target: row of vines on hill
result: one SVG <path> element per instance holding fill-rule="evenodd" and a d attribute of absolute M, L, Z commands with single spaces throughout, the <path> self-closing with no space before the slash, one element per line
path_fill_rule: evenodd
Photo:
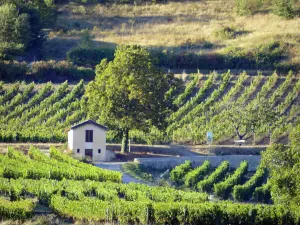
<path fill-rule="evenodd" d="M 228 110 L 233 105 L 240 105 L 248 111 L 260 103 L 261 99 L 265 99 L 273 110 L 277 112 L 277 116 L 272 123 L 266 122 L 261 123 L 245 136 L 259 143 L 271 135 L 272 142 L 277 141 L 291 129 L 300 111 L 299 103 L 300 80 L 295 78 L 294 74 L 290 73 L 285 77 L 281 77 L 275 72 L 267 77 L 260 75 L 252 77 L 243 72 L 237 77 L 233 76 L 229 71 L 221 75 L 214 72 L 206 76 L 198 74 L 194 74 L 183 92 L 178 94 L 173 103 L 180 108 L 169 115 L 167 128 L 162 130 L 152 126 L 149 131 L 131 130 L 130 135 L 136 142 L 149 143 L 160 142 L 165 143 L 170 141 L 179 142 L 206 143 L 206 131 L 213 131 L 215 143 L 231 139 L 236 135 L 235 130 L 226 117 Z M 66 142 L 66 131 L 70 126 L 86 119 L 88 110 L 86 100 L 83 96 L 85 87 L 82 80 L 76 85 L 71 87 L 66 81 L 56 87 L 49 82 L 41 87 L 33 83 L 24 86 L 20 83 L 16 83 L 9 88 L 1 86 L 0 99 L 1 104 L 0 111 L 0 140 L 4 142 Z M 108 140 L 112 141 L 114 135 L 116 131 L 110 130 L 108 134 Z"/>
<path fill-rule="evenodd" d="M 249 76 L 244 72 L 236 79 L 232 81 L 233 85 L 228 91 L 225 91 L 230 82 L 229 73 L 224 74 L 220 86 L 216 89 L 204 100 L 188 111 L 186 111 L 184 116 L 171 123 L 167 129 L 167 132 L 173 141 L 182 142 L 189 142 L 201 144 L 206 142 L 206 131 L 212 131 L 214 135 L 214 141 L 218 143 L 236 137 L 236 131 L 233 125 L 227 117 L 227 114 L 231 107 L 236 105 L 239 107 L 244 108 L 249 111 L 254 108 L 262 102 L 270 106 L 270 110 L 276 111 L 276 117 L 270 122 L 266 121 L 262 121 L 254 127 L 249 126 L 247 127 L 240 126 L 242 130 L 248 131 L 246 138 L 251 138 L 253 143 L 262 141 L 263 138 L 271 136 L 272 141 L 277 141 L 280 137 L 280 135 L 284 135 L 292 128 L 296 118 L 300 111 L 296 101 L 299 101 L 300 82 L 291 71 L 286 77 L 281 77 L 275 72 L 267 78 L 260 74 L 254 77 Z M 242 120 L 244 118 L 237 118 Z"/>
<path fill-rule="evenodd" d="M 177 186 L 182 186 L 202 192 L 213 193 L 217 197 L 221 199 L 227 199 L 232 198 L 236 201 L 246 201 L 250 200 L 266 202 L 270 202 L 270 191 L 267 184 L 265 184 L 267 177 L 267 172 L 265 168 L 261 166 L 257 169 L 256 173 L 247 181 L 246 175 L 248 172 L 248 161 L 242 161 L 237 169 L 232 174 L 231 171 L 229 161 L 224 161 L 216 168 L 211 168 L 211 165 L 209 161 L 204 161 L 201 166 L 194 168 L 193 169 L 191 161 L 186 160 L 185 163 L 176 166 L 170 173 L 170 181 L 174 183 Z"/>
<path fill-rule="evenodd" d="M 31 169 L 31 164 L 43 163 L 51 175 L 51 165 L 56 164 L 59 169 L 68 167 L 70 171 L 84 169 L 88 174 L 93 172 L 103 174 L 105 170 L 81 162 L 52 148 L 50 157 L 45 155 L 35 148 L 30 149 L 27 156 L 15 150 L 10 148 L 7 154 L 1 157 L 1 162 L 5 165 L 0 167 L 0 194 L 9 197 L 11 201 L 0 199 L 0 214 L 2 219 L 27 219 L 33 216 L 36 202 L 48 206 L 59 216 L 81 221 L 116 222 L 120 224 L 164 224 L 168 223 L 177 224 L 265 224 L 296 224 L 299 220 L 299 216 L 294 209 L 290 209 L 280 205 L 240 204 L 228 201 L 218 202 L 208 202 L 208 194 L 191 191 L 183 191 L 168 187 L 150 186 L 136 183 L 124 184 L 116 182 L 101 182 L 84 178 L 80 180 L 63 178 L 59 179 L 40 178 L 34 179 L 27 177 L 11 177 L 20 172 L 19 165 L 9 169 L 10 173 L 7 172 L 5 163 L 14 160 L 21 162 L 23 169 Z M 189 161 L 176 168 L 175 178 L 186 179 L 188 174 L 195 179 L 205 176 L 211 177 L 210 180 L 217 180 L 229 167 L 228 161 L 223 162 L 212 175 L 207 175 L 210 165 L 208 161 L 193 171 Z M 230 176 L 222 181 L 223 184 L 239 183 L 247 168 L 247 162 L 241 162 L 240 167 Z M 261 182 L 261 178 L 265 174 L 264 170 L 259 169 L 251 179 L 241 186 L 235 185 L 233 189 L 237 187 L 253 191 L 252 187 Z M 254 191 L 256 196 L 261 198 L 265 197 L 264 193 L 268 190 L 269 184 L 267 183 Z M 108 171 L 113 177 L 114 172 Z"/>

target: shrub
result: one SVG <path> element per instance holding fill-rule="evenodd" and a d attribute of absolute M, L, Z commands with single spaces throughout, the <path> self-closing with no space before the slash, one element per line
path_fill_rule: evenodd
<path fill-rule="evenodd" d="M 252 55 L 253 59 L 257 68 L 270 68 L 274 67 L 275 64 L 281 60 L 285 51 L 286 45 L 277 41 L 272 41 L 258 46 L 253 50 Z"/>
<path fill-rule="evenodd" d="M 206 160 L 202 165 L 195 169 L 191 171 L 186 175 L 185 180 L 185 184 L 187 187 L 191 187 L 195 188 L 195 187 L 199 181 L 203 179 L 205 175 L 207 175 L 210 169 L 210 161 Z"/>
<path fill-rule="evenodd" d="M 271 41 L 264 44 L 260 44 L 250 49 L 247 49 L 235 47 L 229 47 L 218 53 L 217 52 L 203 53 L 196 53 L 188 51 L 179 53 L 175 51 L 171 50 L 161 49 L 152 49 L 150 50 L 152 57 L 156 59 L 156 65 L 160 67 L 164 67 L 173 69 L 187 69 L 191 68 L 212 69 L 228 69 L 232 68 L 241 69 L 271 69 L 278 68 L 278 65 L 283 58 L 286 51 L 287 45 L 284 43 L 276 41 Z M 281 69 L 289 70 L 293 65 L 287 65 L 286 68 Z M 238 31 L 234 30 L 234 35 L 236 35 Z M 227 31 L 222 31 L 225 32 L 225 36 Z M 228 31 L 227 34 L 231 34 Z"/>
<path fill-rule="evenodd" d="M 14 80 L 22 78 L 24 78 L 28 70 L 27 64 L 25 62 L 19 63 L 15 61 L 0 61 L 0 79 L 7 80 Z"/>
<path fill-rule="evenodd" d="M 214 36 L 218 39 L 224 40 L 231 39 L 235 38 L 235 37 L 237 30 L 235 28 L 231 27 L 224 27 L 220 29 L 214 31 Z"/>
<path fill-rule="evenodd" d="M 35 79 L 46 80 L 51 80 L 56 78 L 57 77 L 66 77 L 76 79 L 92 79 L 94 76 L 94 72 L 92 69 L 81 67 L 76 66 L 69 62 L 65 61 L 57 61 L 51 60 L 49 61 L 40 61 L 31 63 L 30 70 L 32 75 Z"/>
<path fill-rule="evenodd" d="M 96 65 L 100 63 L 101 60 L 106 58 L 109 62 L 110 61 L 114 59 L 114 49 L 98 49 L 84 48 L 76 47 L 78 48 L 74 48 L 67 52 L 67 60 L 79 66 L 91 67 L 95 67 Z"/>
<path fill-rule="evenodd" d="M 240 204 L 230 202 L 214 203 L 210 202 L 206 203 L 194 204 L 179 202 L 181 203 L 172 203 L 168 202 L 164 203 L 144 202 L 128 202 L 120 200 L 111 202 L 98 200 L 94 198 L 84 198 L 80 201 L 73 201 L 55 194 L 51 200 L 51 207 L 55 212 L 64 217 L 80 220 L 86 220 L 103 222 L 108 221 L 112 223 L 117 220 L 119 224 L 196 224 L 216 225 L 214 224 L 233 225 L 241 224 L 246 225 L 250 225 L 254 224 L 259 225 L 290 224 L 297 224 L 297 216 L 292 215 L 300 211 L 298 208 L 293 209 L 293 212 L 281 205 L 272 206 L 268 205 Z"/>
<path fill-rule="evenodd" d="M 236 201 L 245 201 L 249 200 L 252 196 L 253 192 L 254 192 L 256 187 L 260 186 L 263 182 L 265 178 L 266 174 L 266 169 L 259 167 L 256 172 L 251 178 L 251 179 L 244 184 L 242 185 L 238 185 L 234 186 L 233 191 L 233 196 Z"/>
<path fill-rule="evenodd" d="M 11 202 L 2 198 L 0 198 L 0 218 L 3 219 L 24 220 L 32 217 L 35 205 L 32 201 L 33 200 L 24 200 Z"/>
<path fill-rule="evenodd" d="M 197 188 L 199 191 L 206 192 L 210 192 L 212 189 L 214 184 L 222 180 L 225 176 L 229 170 L 229 162 L 227 161 L 223 161 L 219 167 L 206 179 L 202 181 L 201 181 L 197 184 Z"/>
<path fill-rule="evenodd" d="M 270 189 L 271 187 L 270 183 L 267 182 L 267 183 L 260 187 L 256 187 L 254 192 L 253 194 L 253 198 L 258 202 L 269 203 L 271 199 L 271 193 Z"/>
<path fill-rule="evenodd" d="M 171 181 L 177 184 L 177 185 L 183 182 L 184 176 L 192 169 L 192 165 L 191 161 L 186 160 L 185 163 L 182 164 L 175 167 L 170 173 L 170 177 Z"/>
<path fill-rule="evenodd" d="M 287 19 L 290 19 L 294 17 L 293 8 L 293 0 L 273 0 L 273 12 L 274 14 Z"/>
<path fill-rule="evenodd" d="M 140 164 L 138 163 L 126 163 L 122 165 L 122 169 L 127 173 L 134 177 L 148 181 L 152 182 L 153 180 L 153 179 L 152 175 L 143 171 Z"/>
<path fill-rule="evenodd" d="M 245 16 L 249 15 L 254 14 L 255 11 L 263 6 L 264 1 L 262 0 L 235 0 L 235 10 L 239 16 Z"/>
<path fill-rule="evenodd" d="M 247 173 L 248 167 L 248 163 L 247 161 L 243 161 L 233 174 L 228 178 L 224 181 L 214 185 L 214 192 L 216 195 L 217 196 L 223 199 L 229 198 L 228 197 L 231 192 L 234 185 L 240 184 L 243 180 L 244 179 L 244 175 Z"/>

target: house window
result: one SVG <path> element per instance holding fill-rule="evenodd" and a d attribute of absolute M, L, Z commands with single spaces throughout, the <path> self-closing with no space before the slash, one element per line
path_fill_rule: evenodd
<path fill-rule="evenodd" d="M 101 153 L 101 149 L 98 149 L 98 153 Z"/>
<path fill-rule="evenodd" d="M 86 142 L 93 142 L 93 130 L 86 130 L 86 134 L 85 139 Z"/>
<path fill-rule="evenodd" d="M 80 149 L 77 149 L 77 153 L 80 153 Z"/>

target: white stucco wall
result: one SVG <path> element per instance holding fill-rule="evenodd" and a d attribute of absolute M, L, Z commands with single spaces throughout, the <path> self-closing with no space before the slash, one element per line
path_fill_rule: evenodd
<path fill-rule="evenodd" d="M 68 149 L 73 150 L 73 130 L 70 130 L 68 133 Z"/>
<path fill-rule="evenodd" d="M 86 124 L 71 130 L 68 133 L 68 148 L 73 150 L 73 151 L 75 155 L 79 155 L 83 157 L 85 156 L 85 149 L 93 149 L 93 161 L 105 161 L 106 159 L 106 131 L 103 129 L 93 124 Z M 85 131 L 88 130 L 93 130 L 93 142 L 85 142 Z M 77 149 L 80 149 L 80 153 L 77 153 Z M 98 149 L 101 149 L 101 153 L 98 153 Z"/>

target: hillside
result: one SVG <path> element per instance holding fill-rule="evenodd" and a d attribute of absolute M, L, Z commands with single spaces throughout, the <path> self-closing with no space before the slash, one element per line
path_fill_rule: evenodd
<path fill-rule="evenodd" d="M 299 215 L 296 207 L 291 210 L 282 204 L 269 205 L 260 202 L 270 202 L 270 183 L 263 184 L 266 173 L 264 168 L 259 168 L 251 178 L 246 176 L 248 165 L 247 161 L 243 161 L 237 169 L 228 176 L 230 164 L 225 160 L 215 169 L 210 170 L 210 165 L 208 161 L 198 168 L 191 168 L 191 161 L 176 167 L 170 173 L 171 178 L 176 173 L 178 178 L 190 172 L 187 179 L 189 184 L 196 182 L 198 191 L 182 190 L 167 186 L 150 186 L 142 184 L 131 183 L 127 184 L 121 183 L 122 173 L 110 171 L 77 160 L 52 148 L 48 157 L 37 149 L 31 148 L 27 156 L 9 147 L 7 155 L 0 154 L 0 193 L 0 211 L 1 219 L 10 224 L 23 224 L 35 219 L 35 224 L 52 224 L 55 219 L 55 224 L 93 224 L 97 223 L 116 224 L 166 224 L 172 222 L 172 224 L 217 224 L 236 224 L 280 224 L 284 223 L 295 224 L 299 221 Z M 220 200 L 211 201 L 208 193 L 211 193 L 214 186 L 214 193 Z M 236 202 L 221 200 L 231 197 L 231 190 Z M 253 196 L 256 204 L 245 203 Z M 202 178 L 196 177 L 199 173 L 203 174 Z M 183 169 L 188 165 L 188 171 Z M 21 220 L 15 222 L 6 220 Z"/>
<path fill-rule="evenodd" d="M 125 0 L 120 1 L 74 0 L 67 1 L 63 0 L 35 1 L 0 0 L 0 9 L 3 15 L 1 19 L 0 48 L 0 79 L 5 81 L 30 80 L 62 82 L 66 79 L 76 81 L 81 79 L 90 80 L 95 76 L 94 68 L 103 59 L 113 60 L 116 47 L 121 44 L 134 44 L 146 47 L 150 52 L 155 61 L 157 67 L 177 73 L 185 71 L 189 73 L 195 73 L 200 70 L 206 73 L 215 70 L 223 71 L 229 69 L 240 71 L 246 70 L 253 75 L 253 71 L 262 70 L 268 72 L 276 70 L 285 75 L 289 70 L 300 71 L 300 20 L 299 16 L 300 8 L 300 2 L 291 0 L 287 1 L 278 0 L 270 1 L 219 0 L 207 1 L 152 1 L 154 2 Z"/>
<path fill-rule="evenodd" d="M 114 49 L 117 44 L 138 44 L 150 48 L 159 60 L 159 65 L 165 67 L 173 69 L 215 69 L 241 68 L 246 69 L 292 69 L 299 70 L 300 50 L 300 19 L 297 15 L 294 19 L 284 19 L 271 13 L 272 7 L 267 4 L 256 9 L 252 16 L 240 16 L 236 13 L 234 0 L 224 1 L 217 0 L 213 1 L 171 2 L 164 4 L 154 4 L 148 3 L 119 5 L 121 4 L 80 4 L 72 3 L 65 5 L 58 5 L 58 15 L 56 27 L 49 32 L 45 53 L 45 59 L 65 60 L 67 52 L 78 45 L 83 35 L 89 34 L 93 42 L 93 48 L 106 49 Z M 299 2 L 295 2 L 295 8 L 300 7 Z M 109 50 L 103 54 L 110 57 Z"/>
<path fill-rule="evenodd" d="M 244 138 L 247 144 L 270 144 L 270 131 L 272 135 L 271 141 L 286 143 L 289 131 L 298 120 L 300 99 L 299 95 L 300 87 L 300 79 L 291 73 L 286 76 L 280 76 L 275 73 L 270 76 L 259 75 L 255 76 L 250 76 L 244 73 L 238 76 L 229 73 L 222 74 L 213 73 L 209 75 L 196 74 L 186 77 L 186 85 L 184 90 L 178 94 L 174 102 L 178 109 L 169 116 L 167 129 L 159 130 L 153 126 L 147 134 L 139 130 L 130 130 L 130 138 L 137 143 L 168 143 L 172 141 L 177 143 L 196 144 L 206 143 L 206 132 L 210 130 L 214 132 L 214 144 L 232 144 L 237 135 L 232 124 L 226 114 L 229 110 L 226 105 L 230 104 L 239 105 L 246 110 L 260 104 L 259 99 L 268 99 L 268 103 L 277 112 L 278 116 L 270 125 L 267 120 L 255 127 L 255 141 L 253 134 L 248 125 L 242 123 L 240 129 L 247 131 Z M 65 142 L 67 137 L 66 132 L 71 125 L 83 121 L 87 118 L 87 108 L 86 99 L 82 97 L 85 87 L 82 81 L 75 85 L 70 85 L 66 82 L 59 85 L 53 85 L 49 83 L 42 85 L 37 85 L 33 83 L 29 85 L 18 83 L 1 86 L 0 99 L 2 105 L 0 109 L 0 120 L 1 124 L 0 135 L 2 142 Z M 107 137 L 109 142 L 120 142 L 117 130 L 110 130 Z M 236 120 L 244 119 L 242 112 L 237 112 Z"/>

